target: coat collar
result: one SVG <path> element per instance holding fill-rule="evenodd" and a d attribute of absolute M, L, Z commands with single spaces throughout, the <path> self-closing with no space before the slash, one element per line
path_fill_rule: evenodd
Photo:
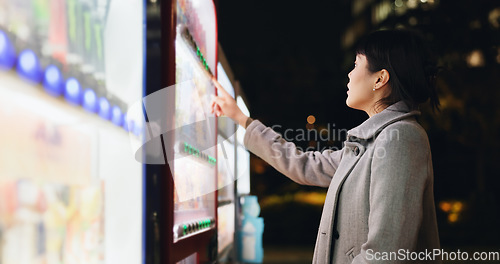
<path fill-rule="evenodd" d="M 379 113 L 374 115 L 368 119 L 360 125 L 348 131 L 347 136 L 347 141 L 355 141 L 359 139 L 367 140 L 374 137 L 383 129 L 387 126 L 397 121 L 411 117 L 420 115 L 420 111 L 416 110 L 410 111 L 409 107 L 402 100 L 391 105 Z"/>

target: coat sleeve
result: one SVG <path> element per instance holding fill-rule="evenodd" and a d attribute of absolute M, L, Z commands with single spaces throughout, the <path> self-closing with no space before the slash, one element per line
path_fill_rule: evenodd
<path fill-rule="evenodd" d="M 296 145 L 283 139 L 281 135 L 270 128 L 265 126 L 259 120 L 253 120 L 247 128 L 244 139 L 244 143 L 247 149 L 267 162 L 276 169 L 283 174 L 299 184 L 328 187 L 341 159 L 342 152 L 341 150 L 310 151 L 304 152 L 297 148 Z"/>
<path fill-rule="evenodd" d="M 371 172 L 369 201 L 370 211 L 368 221 L 368 235 L 367 240 L 361 247 L 360 254 L 355 257 L 352 263 L 399 263 L 407 256 L 405 252 L 415 252 L 423 216 L 423 195 L 432 180 L 432 171 L 430 167 L 430 149 L 426 133 L 419 125 L 405 123 L 404 125 L 390 126 L 383 130 L 375 141 L 375 148 L 371 165 Z M 392 254 L 397 257 L 390 260 L 382 260 L 383 254 Z"/>

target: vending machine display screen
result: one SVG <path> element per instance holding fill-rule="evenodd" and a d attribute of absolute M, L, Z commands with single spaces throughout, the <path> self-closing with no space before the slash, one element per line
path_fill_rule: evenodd
<path fill-rule="evenodd" d="M 71 263 L 141 263 L 143 259 L 143 165 L 134 159 L 131 142 L 142 142 L 142 117 L 127 115 L 127 107 L 142 99 L 143 82 L 144 2 L 140 0 L 122 1 L 53 0 L 49 1 L 0 0 L 0 125 L 0 227 L 0 264 L 48 263 Z"/>
<path fill-rule="evenodd" d="M 212 63 L 215 58 L 215 38 L 214 17 L 210 23 L 204 23 L 204 14 L 207 10 L 203 5 L 203 1 L 179 0 L 177 4 L 177 21 L 175 45 L 175 62 L 176 68 L 175 77 L 175 126 L 173 174 L 174 180 L 174 241 L 202 232 L 215 226 L 216 200 L 214 193 L 217 188 L 217 151 L 216 140 L 217 134 L 215 118 L 210 112 L 210 103 L 216 92 L 211 80 L 215 70 Z"/>

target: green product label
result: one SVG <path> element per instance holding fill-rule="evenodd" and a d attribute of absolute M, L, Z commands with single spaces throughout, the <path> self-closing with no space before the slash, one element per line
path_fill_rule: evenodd
<path fill-rule="evenodd" d="M 85 49 L 88 51 L 90 51 L 91 47 L 91 39 L 92 41 L 91 32 L 91 22 L 90 13 L 88 12 L 84 12 L 83 16 L 84 18 L 84 22 L 85 40 Z"/>

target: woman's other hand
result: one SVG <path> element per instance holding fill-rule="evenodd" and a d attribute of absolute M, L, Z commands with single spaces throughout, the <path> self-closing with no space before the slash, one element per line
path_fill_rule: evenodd
<path fill-rule="evenodd" d="M 243 127 L 247 126 L 245 125 L 248 118 L 239 108 L 236 103 L 235 99 L 227 92 L 215 78 L 212 78 L 213 83 L 218 91 L 218 95 L 213 100 L 211 104 L 211 112 L 216 114 L 218 116 L 224 115 L 230 118 Z"/>

